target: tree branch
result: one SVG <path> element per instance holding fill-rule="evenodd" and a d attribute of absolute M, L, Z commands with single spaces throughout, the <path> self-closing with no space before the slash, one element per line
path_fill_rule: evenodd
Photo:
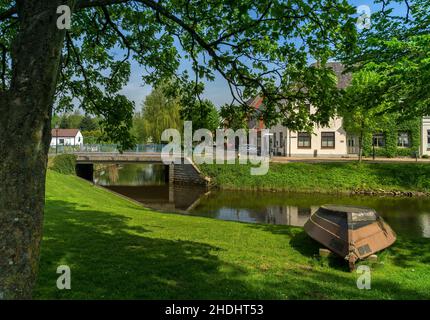
<path fill-rule="evenodd" d="M 245 25 L 240 28 L 222 36 L 218 39 L 215 41 L 211 43 L 211 45 L 216 46 L 225 40 L 231 37 L 244 32 L 255 27 L 262 22 L 265 17 L 268 13 L 273 4 L 272 0 L 266 8 L 259 18 L 248 25 Z"/>
<path fill-rule="evenodd" d="M 3 12 L 0 12 L 0 21 L 6 20 L 13 17 L 13 15 L 17 14 L 17 8 L 15 7 L 13 7 Z"/>
<path fill-rule="evenodd" d="M 102 6 L 102 10 L 104 14 L 106 21 L 107 24 L 110 25 L 115 32 L 122 40 L 124 46 L 127 50 L 127 53 L 123 60 L 120 63 L 115 69 L 112 73 L 111 78 L 111 79 L 115 79 L 114 78 L 120 69 L 121 65 L 125 63 L 130 57 L 131 51 L 137 52 L 138 51 L 134 49 L 132 45 L 128 40 L 126 36 L 120 31 L 116 24 L 112 21 L 108 10 L 106 6 Z"/>
<path fill-rule="evenodd" d="M 69 33 L 67 31 L 66 36 L 67 45 L 71 50 L 74 55 L 79 68 L 80 68 L 88 94 L 89 99 L 96 109 L 99 107 L 93 98 L 93 94 L 91 85 L 86 73 L 84 64 L 83 64 L 77 51 L 75 45 L 74 47 L 73 41 Z"/>
<path fill-rule="evenodd" d="M 236 92 L 240 98 L 239 87 L 246 86 L 251 84 L 260 90 L 264 96 L 268 95 L 270 90 L 266 85 L 262 76 L 251 73 L 244 72 L 243 63 L 239 62 L 239 57 L 233 58 L 224 57 L 219 51 L 218 46 L 227 39 L 236 36 L 261 23 L 270 21 L 275 18 L 267 17 L 273 5 L 273 1 L 269 1 L 263 12 L 254 20 L 244 26 L 219 34 L 219 39 L 211 42 L 207 41 L 196 29 L 196 25 L 187 23 L 179 14 L 176 14 L 163 5 L 162 1 L 150 0 L 76 0 L 75 11 L 98 7 L 102 9 L 106 20 L 106 25 L 112 28 L 128 51 L 125 61 L 127 60 L 131 50 L 136 52 L 132 42 L 111 19 L 107 7 L 112 5 L 127 4 L 139 4 L 154 11 L 157 17 L 161 16 L 165 18 L 166 22 L 159 20 L 159 22 L 169 26 L 169 21 L 174 25 L 178 26 L 183 32 L 188 34 L 192 39 L 192 43 L 191 54 L 195 70 L 198 71 L 198 61 L 195 55 L 195 43 L 199 45 L 208 55 L 212 59 L 214 69 L 220 73 L 227 81 L 232 92 L 232 86 L 236 88 Z M 16 7 L 14 7 L 0 14 L 0 21 L 10 18 L 17 13 Z M 310 19 L 319 26 L 322 33 L 324 36 L 324 29 L 317 17 L 307 14 L 299 18 L 306 17 Z M 76 56 L 77 62 L 83 72 L 84 81 L 88 86 L 88 79 L 86 79 L 85 69 L 78 56 Z M 72 52 L 77 55 L 76 49 L 75 49 L 72 42 Z M 290 17 L 287 15 L 283 19 L 292 18 L 298 18 L 297 16 Z M 189 2 L 187 2 L 187 15 L 189 15 L 188 8 Z M 68 35 L 66 40 L 71 41 L 70 35 Z M 233 98 L 237 97 L 233 94 Z"/>

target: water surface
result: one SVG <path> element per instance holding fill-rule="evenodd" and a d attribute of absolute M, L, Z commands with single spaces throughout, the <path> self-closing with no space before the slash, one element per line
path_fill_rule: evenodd
<path fill-rule="evenodd" d="M 374 208 L 390 225 L 399 235 L 410 237 L 421 237 L 430 238 L 430 199 L 421 197 L 413 198 L 357 196 L 342 196 L 318 194 L 306 194 L 279 192 L 234 191 L 212 191 L 208 193 L 206 189 L 200 187 L 186 186 L 168 186 L 168 174 L 164 165 L 154 164 L 131 164 L 117 165 L 99 165 L 95 171 L 95 182 L 107 188 L 136 200 L 151 208 L 218 219 L 254 223 L 279 224 L 297 226 L 303 226 L 311 214 L 323 204 L 342 204 L 364 206 Z"/>

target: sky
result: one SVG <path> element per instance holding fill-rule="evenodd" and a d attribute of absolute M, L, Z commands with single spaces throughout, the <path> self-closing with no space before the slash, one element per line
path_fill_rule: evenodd
<path fill-rule="evenodd" d="M 124 87 L 122 93 L 128 97 L 131 100 L 135 102 L 135 110 L 140 111 L 142 103 L 147 95 L 151 92 L 152 88 L 147 85 L 143 85 L 141 78 L 144 70 L 136 63 L 132 61 L 132 74 L 128 85 Z M 232 99 L 226 80 L 219 74 L 215 74 L 215 81 L 205 83 L 205 91 L 202 97 L 211 100 L 218 108 L 226 103 L 230 103 Z M 350 4 L 356 7 L 363 5 L 369 6 L 372 12 L 376 11 L 380 6 L 373 1 L 359 0 L 347 0 Z M 188 62 L 182 60 L 181 69 L 188 69 Z M 396 5 L 397 11 L 402 11 L 403 9 L 400 5 Z"/>

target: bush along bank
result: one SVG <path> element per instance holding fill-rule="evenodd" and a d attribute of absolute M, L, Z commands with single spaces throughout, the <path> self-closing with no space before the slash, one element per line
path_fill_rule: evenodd
<path fill-rule="evenodd" d="M 200 165 L 201 172 L 210 177 L 214 187 L 222 189 L 239 190 L 255 190 L 301 192 L 311 193 L 354 194 L 402 196 L 430 196 L 430 165 L 421 163 L 358 163 L 354 162 L 342 163 L 271 163 L 267 175 L 255 176 L 250 174 L 250 165 L 229 164 L 213 165 Z"/>
<path fill-rule="evenodd" d="M 52 164 L 50 167 L 50 169 L 61 174 L 74 175 L 76 174 L 76 156 L 71 154 L 63 154 L 55 156 L 52 160 Z"/>

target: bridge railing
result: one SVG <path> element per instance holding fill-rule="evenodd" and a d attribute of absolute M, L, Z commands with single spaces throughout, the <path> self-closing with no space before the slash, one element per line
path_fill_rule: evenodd
<path fill-rule="evenodd" d="M 49 152 L 50 154 L 54 154 L 75 153 L 79 152 L 92 153 L 90 152 L 99 153 L 114 153 L 119 152 L 118 145 L 114 144 L 83 144 L 85 145 L 76 146 L 60 145 L 56 147 L 51 145 Z M 137 144 L 134 149 L 125 150 L 122 152 L 130 153 L 161 152 L 164 145 L 158 144 Z"/>

